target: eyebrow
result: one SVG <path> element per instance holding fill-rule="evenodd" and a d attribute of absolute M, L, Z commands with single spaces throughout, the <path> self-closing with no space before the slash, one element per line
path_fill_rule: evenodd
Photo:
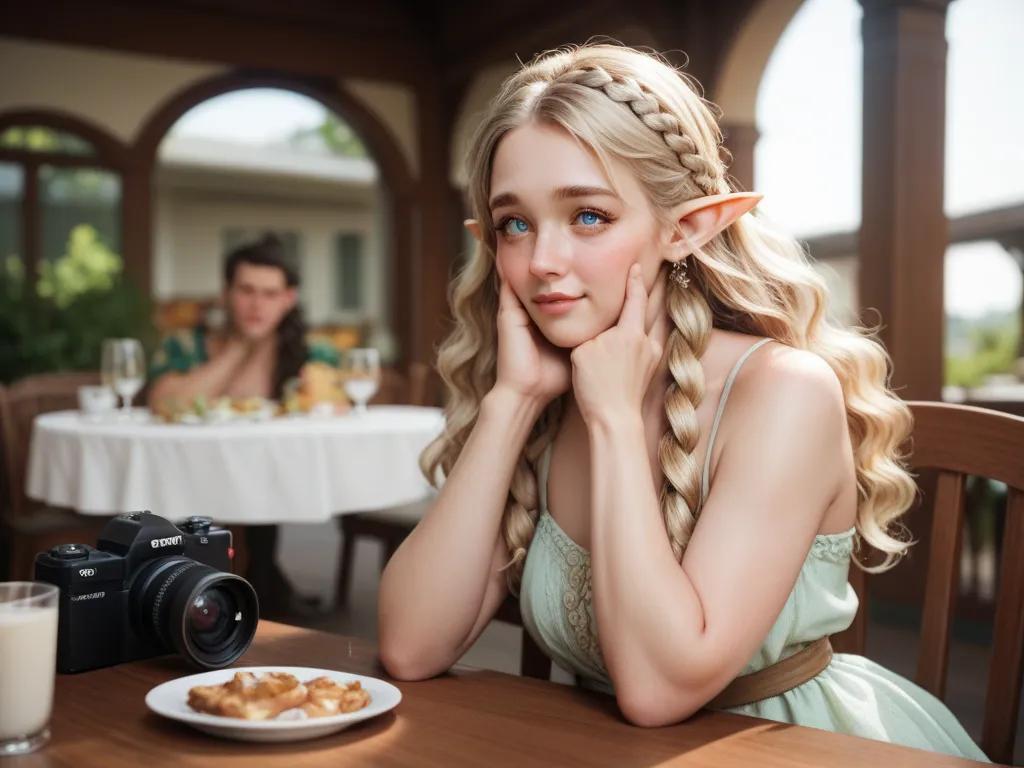
<path fill-rule="evenodd" d="M 618 199 L 618 195 L 607 188 L 596 186 L 582 186 L 575 185 L 557 188 L 553 195 L 554 199 L 562 201 L 585 197 L 606 196 Z M 512 192 L 497 194 L 490 202 L 490 208 L 492 209 L 519 204 L 519 198 Z"/>

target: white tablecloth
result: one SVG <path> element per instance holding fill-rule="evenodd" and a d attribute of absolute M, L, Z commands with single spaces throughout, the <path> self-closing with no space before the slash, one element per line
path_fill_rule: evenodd
<path fill-rule="evenodd" d="M 208 515 L 218 524 L 246 524 L 323 521 L 337 514 L 386 508 L 423 499 L 431 490 L 418 467 L 418 455 L 443 428 L 443 412 L 438 409 L 397 406 L 371 407 L 367 414 L 330 418 L 283 418 L 261 423 L 231 423 L 214 426 L 92 421 L 74 411 L 45 414 L 35 420 L 30 450 L 27 493 L 32 498 L 86 514 L 109 515 L 146 509 L 177 522 L 191 515 Z"/>

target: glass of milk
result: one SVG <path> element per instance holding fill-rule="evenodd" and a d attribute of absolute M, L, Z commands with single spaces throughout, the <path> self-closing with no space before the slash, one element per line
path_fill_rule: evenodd
<path fill-rule="evenodd" d="M 343 366 L 343 387 L 346 394 L 354 404 L 353 414 L 365 414 L 367 410 L 367 404 L 376 393 L 379 387 L 381 376 L 380 355 L 378 350 L 374 348 L 355 348 L 347 350 Z"/>
<path fill-rule="evenodd" d="M 49 727 L 55 684 L 59 588 L 53 585 L 35 582 L 0 583 L 0 756 L 25 754 L 34 751 L 47 743 L 50 737 Z"/>

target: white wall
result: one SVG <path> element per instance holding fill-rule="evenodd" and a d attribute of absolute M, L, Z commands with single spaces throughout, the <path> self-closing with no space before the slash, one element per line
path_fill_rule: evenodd
<path fill-rule="evenodd" d="M 411 175 L 415 178 L 419 176 L 419 151 L 417 131 L 417 108 L 415 94 L 409 87 L 396 83 L 351 78 L 341 80 L 341 87 L 355 99 L 362 102 L 387 128 L 394 138 L 406 160 Z"/>
<path fill-rule="evenodd" d="M 54 110 L 70 114 L 96 124 L 127 144 L 134 141 L 142 127 L 155 110 L 179 92 L 208 78 L 231 70 L 226 66 L 27 40 L 0 35 L 0 113 L 10 110 Z M 394 137 L 406 159 L 413 177 L 418 174 L 417 111 L 415 93 L 407 86 L 392 82 L 342 78 L 340 84 L 354 98 L 364 103 L 371 112 L 381 120 Z"/>
<path fill-rule="evenodd" d="M 0 39 L 0 112 L 11 110 L 54 110 L 82 118 L 103 128 L 124 142 L 131 142 L 153 112 L 176 93 L 197 82 L 226 71 L 222 66 L 111 52 L 4 37 Z"/>
<path fill-rule="evenodd" d="M 370 205 L 362 207 L 329 203 L 244 199 L 226 193 L 160 188 L 156 197 L 156 215 L 155 292 L 158 298 L 203 298 L 215 296 L 221 288 L 221 269 L 224 252 L 224 231 L 230 228 L 287 230 L 300 233 L 302 299 L 309 321 L 315 325 L 329 322 L 348 323 L 383 318 L 386 307 L 386 278 L 375 211 Z M 335 236 L 344 232 L 359 232 L 365 237 L 364 266 L 366 312 L 358 315 L 340 313 L 335 308 Z M 372 202 L 374 192 L 370 190 L 368 194 Z"/>

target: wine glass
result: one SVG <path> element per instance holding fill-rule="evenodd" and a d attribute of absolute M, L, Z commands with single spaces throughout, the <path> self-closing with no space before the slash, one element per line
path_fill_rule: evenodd
<path fill-rule="evenodd" d="M 343 366 L 344 375 L 343 386 L 345 393 L 355 404 L 353 414 L 365 414 L 367 410 L 367 403 L 378 391 L 380 380 L 380 360 L 379 351 L 374 348 L 355 348 L 347 351 Z"/>
<path fill-rule="evenodd" d="M 145 382 L 146 361 L 141 343 L 135 339 L 108 339 L 103 342 L 102 373 L 105 383 L 109 382 L 116 394 L 122 397 L 124 402 L 122 412 L 127 418 L 131 418 L 132 399 L 142 388 Z"/>

